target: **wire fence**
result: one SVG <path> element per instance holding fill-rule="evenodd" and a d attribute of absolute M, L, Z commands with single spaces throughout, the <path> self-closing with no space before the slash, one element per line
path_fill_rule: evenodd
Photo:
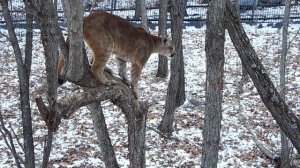
<path fill-rule="evenodd" d="M 239 4 L 238 8 L 240 12 L 241 19 L 243 22 L 260 23 L 281 23 L 283 18 L 284 12 L 284 0 L 238 0 Z M 127 19 L 133 22 L 139 22 L 139 18 L 134 17 L 135 13 L 135 9 L 136 5 L 134 0 L 84 0 L 85 11 L 85 15 L 92 11 L 104 11 L 109 12 Z M 189 24 L 196 26 L 199 25 L 203 25 L 206 18 L 206 12 L 208 6 L 206 0 L 186 0 L 186 6 L 185 10 L 184 23 L 188 25 Z M 25 14 L 24 5 L 22 0 L 9 0 L 9 6 L 14 23 L 17 28 L 26 28 Z M 159 13 L 159 0 L 146 0 L 146 4 L 147 14 L 150 24 L 157 24 Z M 300 5 L 298 5 L 298 0 L 294 1 L 293 2 L 290 15 L 290 22 L 295 23 L 300 22 Z M 63 9 L 61 0 L 56 0 L 57 9 L 60 23 L 63 28 L 66 25 L 65 22 Z M 0 9 L 0 27 L 5 28 L 5 24 L 4 20 L 2 16 L 2 9 Z"/>

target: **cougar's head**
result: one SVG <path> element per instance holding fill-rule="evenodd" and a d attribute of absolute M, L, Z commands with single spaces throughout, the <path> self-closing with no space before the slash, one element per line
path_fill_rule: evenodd
<path fill-rule="evenodd" d="M 165 37 L 159 37 L 161 38 L 161 42 L 160 47 L 158 53 L 165 56 L 169 57 L 173 57 L 175 54 L 175 49 L 173 44 L 171 40 Z"/>

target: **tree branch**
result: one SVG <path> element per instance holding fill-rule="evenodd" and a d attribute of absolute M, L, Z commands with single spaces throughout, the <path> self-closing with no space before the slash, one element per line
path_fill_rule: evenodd
<path fill-rule="evenodd" d="M 235 11 L 230 1 L 226 0 L 226 10 L 225 14 L 227 19 L 227 30 L 243 64 L 252 80 L 262 100 L 280 127 L 285 133 L 289 138 L 299 153 L 300 151 L 300 121 L 294 113 L 290 110 L 288 106 L 279 94 L 273 83 L 267 74 L 265 69 L 258 57 L 248 37 L 241 24 L 240 20 Z"/>
<path fill-rule="evenodd" d="M 0 110 L 0 122 L 1 124 L 0 131 L 4 139 L 6 144 L 12 153 L 14 158 L 16 162 L 17 167 L 20 168 L 21 168 L 21 163 L 24 164 L 24 160 L 17 154 L 14 144 L 12 135 L 11 134 L 7 128 L 5 126 L 2 113 Z M 7 137 L 8 135 L 8 139 L 7 141 Z"/>
<path fill-rule="evenodd" d="M 246 119 L 244 115 L 240 113 L 240 117 L 243 125 L 248 131 L 251 135 L 252 140 L 254 141 L 256 145 L 260 150 L 260 151 L 264 153 L 268 158 L 277 162 L 280 160 L 280 156 L 278 155 L 273 154 L 273 152 L 265 147 L 257 138 L 255 134 L 252 130 L 249 125 L 246 121 Z"/>
<path fill-rule="evenodd" d="M 11 123 L 9 124 L 11 131 L 16 139 L 16 140 L 18 144 L 21 148 L 23 152 L 25 151 L 24 147 L 19 140 L 19 139 L 16 134 L 13 128 L 12 127 Z"/>
<path fill-rule="evenodd" d="M 104 101 L 109 99 L 115 102 L 122 97 L 127 100 L 137 100 L 134 98 L 132 90 L 124 83 L 119 78 L 115 77 L 107 72 L 104 74 L 110 79 L 112 79 L 118 82 L 118 84 L 109 86 L 104 86 L 99 83 L 95 78 L 91 76 L 91 72 L 87 72 L 89 73 L 85 75 L 85 78 L 80 81 L 74 83 L 83 86 L 81 87 L 92 86 L 84 90 L 86 91 L 78 91 L 74 93 L 70 96 L 70 95 L 63 97 L 57 101 L 58 111 L 57 115 L 58 115 L 57 119 L 51 117 L 50 112 L 48 108 L 43 101 L 42 97 L 36 98 L 36 103 L 43 120 L 47 123 L 45 124 L 53 129 L 51 130 L 57 130 L 60 123 L 61 118 L 63 117 L 67 119 L 79 108 L 90 104 L 94 102 Z M 126 101 L 129 102 L 131 101 Z"/>

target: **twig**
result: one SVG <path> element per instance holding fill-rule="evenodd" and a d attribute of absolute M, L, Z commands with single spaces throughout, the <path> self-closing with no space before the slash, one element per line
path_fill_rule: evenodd
<path fill-rule="evenodd" d="M 12 135 L 11 134 L 5 126 L 4 123 L 2 112 L 0 110 L 0 121 L 1 125 L 0 130 L 1 133 L 4 138 L 6 144 L 12 153 L 14 158 L 16 162 L 17 167 L 20 168 L 21 168 L 21 164 L 24 164 L 24 160 L 17 154 L 13 141 Z M 7 141 L 7 137 L 8 135 L 8 139 Z"/>
<path fill-rule="evenodd" d="M 300 32 L 300 28 L 299 28 L 295 35 L 294 37 L 293 35 L 293 37 L 289 42 L 287 50 L 287 52 L 290 48 L 291 44 L 299 33 Z"/>
<path fill-rule="evenodd" d="M 244 115 L 240 113 L 240 115 L 242 122 L 243 125 L 248 131 L 251 135 L 252 139 L 255 143 L 258 148 L 269 158 L 275 161 L 279 161 L 280 160 L 280 156 L 272 153 L 272 151 L 266 148 L 257 138 L 255 134 L 251 129 L 247 122 L 246 123 L 246 119 Z"/>
<path fill-rule="evenodd" d="M 11 39 L 7 36 L 9 35 L 3 34 L 5 33 L 0 32 L 0 36 L 1 35 L 7 38 L 7 39 Z"/>
<path fill-rule="evenodd" d="M 24 148 L 22 144 L 20 143 L 19 139 L 13 129 L 11 123 L 9 125 L 11 129 L 11 131 L 15 137 L 17 141 L 17 142 L 21 148 L 24 153 Z"/>
<path fill-rule="evenodd" d="M 90 15 L 92 13 L 94 6 L 95 8 L 96 0 L 94 0 L 91 6 L 89 13 Z"/>
<path fill-rule="evenodd" d="M 180 139 L 173 137 L 168 136 L 155 128 L 150 126 L 146 126 L 148 129 L 153 131 L 157 133 L 161 136 L 166 139 L 172 139 L 170 140 L 180 141 Z"/>

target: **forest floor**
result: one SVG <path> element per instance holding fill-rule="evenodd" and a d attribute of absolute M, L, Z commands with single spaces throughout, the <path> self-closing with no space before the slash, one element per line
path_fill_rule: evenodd
<path fill-rule="evenodd" d="M 146 65 L 139 86 L 141 100 L 145 100 L 151 103 L 147 120 L 146 145 L 146 167 L 200 167 L 202 148 L 202 135 L 204 114 L 206 65 L 205 60 L 205 26 L 200 29 L 187 26 L 183 31 L 183 47 L 185 70 L 186 96 L 187 100 L 183 105 L 176 109 L 175 116 L 174 131 L 171 139 L 162 138 L 155 130 L 160 122 L 164 113 L 164 106 L 169 78 L 165 79 L 155 77 L 158 61 L 158 57 L 154 54 Z M 266 147 L 276 154 L 280 153 L 280 133 L 279 128 L 268 110 L 263 104 L 251 80 L 246 81 L 243 87 L 243 93 L 238 95 L 238 83 L 241 79 L 241 64 L 238 56 L 227 33 L 225 47 L 225 77 L 224 81 L 221 138 L 218 168 L 233 167 L 275 167 L 274 161 L 267 158 L 256 146 L 252 139 L 251 135 L 242 122 L 245 116 L 247 123 L 258 139 Z M 63 120 L 58 130 L 55 134 L 49 167 L 105 167 L 101 160 L 103 156 L 97 144 L 97 140 L 89 110 L 84 107 L 79 110 L 68 120 Z M 1 85 L 0 94 L 0 109 L 3 114 L 7 127 L 13 129 L 21 142 L 22 130 L 17 69 L 11 45 L 5 37 L 0 36 L 0 69 L 1 73 L 0 80 Z M 40 96 L 46 97 L 46 84 L 45 65 L 42 46 L 39 40 L 39 31 L 35 29 L 33 61 L 30 81 L 31 103 L 36 157 L 37 165 L 41 164 L 44 140 L 47 130 L 44 122 L 38 112 L 34 99 Z M 273 82 L 278 88 L 279 84 L 279 70 L 282 32 L 280 29 L 268 27 L 264 25 L 260 28 L 243 24 L 250 40 Z M 292 24 L 289 28 L 290 47 L 287 57 L 287 69 L 286 74 L 287 85 L 286 101 L 292 111 L 300 118 L 300 45 L 299 24 Z M 107 125 L 120 167 L 128 167 L 129 163 L 128 158 L 127 126 L 124 115 L 118 108 L 108 101 L 102 103 Z M 14 160 L 1 135 L 0 138 L 0 167 L 15 167 Z M 59 97 L 72 93 L 80 87 L 67 83 L 59 89 Z M 300 156 L 293 147 L 292 154 L 292 163 L 300 168 Z M 24 48 L 25 40 L 25 35 L 20 33 L 20 46 Z M 108 65 L 117 73 L 113 58 Z M 17 144 L 17 152 L 23 156 L 21 149 Z M 157 34 L 157 30 L 151 33 Z"/>

